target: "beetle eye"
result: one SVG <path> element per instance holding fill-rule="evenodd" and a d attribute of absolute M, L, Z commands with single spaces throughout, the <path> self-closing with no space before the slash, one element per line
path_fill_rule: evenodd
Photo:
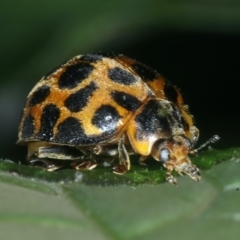
<path fill-rule="evenodd" d="M 170 153 L 168 149 L 166 148 L 162 148 L 160 152 L 160 161 L 163 162 L 167 162 L 170 158 Z"/>

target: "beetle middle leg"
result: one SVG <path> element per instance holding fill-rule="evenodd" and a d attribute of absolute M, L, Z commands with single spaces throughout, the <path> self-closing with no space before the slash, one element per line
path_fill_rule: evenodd
<path fill-rule="evenodd" d="M 75 148 L 70 147 L 66 146 L 51 145 L 51 144 L 44 142 L 33 142 L 28 144 L 28 161 L 31 165 L 36 166 L 38 166 L 46 168 L 46 170 L 50 171 L 54 171 L 62 168 L 66 168 L 70 167 L 70 163 L 75 160 L 80 161 L 83 157 L 84 156 L 82 152 Z"/>
<path fill-rule="evenodd" d="M 120 139 L 118 143 L 118 148 L 119 160 L 119 164 L 115 166 L 114 165 L 113 171 L 116 175 L 117 174 L 121 175 L 125 173 L 129 170 L 130 170 L 130 162 L 129 155 L 125 146 L 122 139 Z"/>
<path fill-rule="evenodd" d="M 117 144 L 109 145 L 96 145 L 92 150 L 93 154 L 99 156 L 99 157 L 103 163 L 109 163 L 109 166 L 113 161 L 115 157 L 116 159 L 117 155 L 119 159 L 119 164 L 115 165 L 113 168 L 113 172 L 116 174 L 122 175 L 123 174 L 130 170 L 130 161 L 128 152 L 125 146 L 122 137 L 118 142 Z"/>
<path fill-rule="evenodd" d="M 71 167 L 75 168 L 77 170 L 91 170 L 95 168 L 98 164 L 98 162 L 94 160 L 90 160 L 88 161 L 74 161 L 71 165 Z"/>
<path fill-rule="evenodd" d="M 148 156 L 140 156 L 139 160 L 139 164 L 143 166 L 148 166 L 146 162 L 146 161 L 148 158 Z"/>
<path fill-rule="evenodd" d="M 84 154 L 82 161 L 76 161 L 72 162 L 71 167 L 76 169 L 77 170 L 91 170 L 98 166 L 99 164 L 99 163 L 96 159 L 96 158 L 92 152 L 93 151 L 88 151 L 88 149 L 82 148 L 78 149 Z"/>

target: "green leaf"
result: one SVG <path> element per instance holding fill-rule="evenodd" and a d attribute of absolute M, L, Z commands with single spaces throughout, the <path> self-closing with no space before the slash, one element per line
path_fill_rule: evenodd
<path fill-rule="evenodd" d="M 9 162 L 4 161 L 0 166 L 0 170 L 5 170 L 13 173 L 14 174 L 26 177 L 32 177 L 33 179 L 37 179 L 44 180 L 52 182 L 75 182 L 73 181 L 81 182 L 87 185 L 108 186 L 125 185 L 136 186 L 140 184 L 146 184 L 146 183 L 154 185 L 165 182 L 166 172 L 162 165 L 155 161 L 150 159 L 148 166 L 144 167 L 138 164 L 137 158 L 132 158 L 131 161 L 132 162 L 131 171 L 126 174 L 122 176 L 116 175 L 112 173 L 111 168 L 98 167 L 92 171 L 85 171 L 77 172 L 70 170 L 65 170 L 54 172 L 47 172 L 43 169 L 39 169 L 34 167 L 24 166 L 13 164 Z M 234 149 L 230 149 L 222 151 L 209 148 L 209 151 L 201 152 L 198 156 L 192 157 L 192 162 L 197 165 L 200 169 L 209 169 L 215 164 L 219 163 L 226 160 L 230 158 L 238 158 L 239 154 L 238 150 Z M 1 181 L 5 181 L 6 176 L 0 176 Z M 14 182 L 13 178 L 10 180 Z"/>
<path fill-rule="evenodd" d="M 0 212 L 0 239 L 7 239 L 74 239 L 160 239 L 215 239 L 238 239 L 240 232 L 239 224 L 240 218 L 239 206 L 240 196 L 240 149 L 235 148 L 220 151 L 212 150 L 205 151 L 192 159 L 202 171 L 202 180 L 198 183 L 187 177 L 178 177 L 179 186 L 175 187 L 168 183 L 164 183 L 164 170 L 153 164 L 148 169 L 133 163 L 133 170 L 123 176 L 114 176 L 109 168 L 97 168 L 92 171 L 77 172 L 73 170 L 65 170 L 49 173 L 42 169 L 2 161 L 0 165 L 0 195 L 1 199 Z"/>

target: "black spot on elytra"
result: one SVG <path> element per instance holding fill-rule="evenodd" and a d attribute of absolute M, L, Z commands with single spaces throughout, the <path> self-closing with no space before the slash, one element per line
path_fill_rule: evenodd
<path fill-rule="evenodd" d="M 155 100 L 150 100 L 145 106 L 141 112 L 136 116 L 135 120 L 137 128 L 136 134 L 136 138 L 141 141 L 157 132 L 161 132 L 163 136 L 164 135 L 170 135 L 171 133 L 171 128 L 168 117 L 168 113 L 164 114 L 159 114 L 160 111 L 165 112 L 165 109 Z"/>
<path fill-rule="evenodd" d="M 49 96 L 50 92 L 50 87 L 46 85 L 44 85 L 40 87 L 32 94 L 29 104 L 29 106 L 33 106 L 42 102 Z"/>
<path fill-rule="evenodd" d="M 81 63 L 74 64 L 66 67 L 66 69 L 62 74 L 60 77 L 59 82 L 59 88 L 64 89 L 72 89 L 74 88 L 90 75 L 94 68 L 91 64 L 87 63 L 85 63 L 79 62 Z"/>
<path fill-rule="evenodd" d="M 98 136 L 92 135 L 90 136 L 86 135 L 83 129 L 81 124 L 77 118 L 73 117 L 67 117 L 58 127 L 58 132 L 54 140 L 55 142 L 59 142 L 65 144 L 71 145 L 73 146 L 90 145 L 98 143 L 100 143 L 101 139 L 104 135 Z"/>
<path fill-rule="evenodd" d="M 117 67 L 109 69 L 108 73 L 108 77 L 113 81 L 120 84 L 126 85 L 130 85 L 136 83 L 137 80 L 133 74 L 121 68 Z"/>
<path fill-rule="evenodd" d="M 102 60 L 103 56 L 95 54 L 86 54 L 88 55 L 84 55 L 80 57 L 80 60 L 90 63 L 94 63 Z"/>
<path fill-rule="evenodd" d="M 140 76 L 143 81 L 151 81 L 156 79 L 157 78 L 157 74 L 156 71 L 153 70 L 139 63 L 135 63 L 131 65 L 132 69 Z"/>
<path fill-rule="evenodd" d="M 116 91 L 115 91 L 111 93 L 111 95 L 115 102 L 119 105 L 130 111 L 134 111 L 138 109 L 141 106 L 141 102 L 135 97 L 131 95 L 124 92 Z"/>
<path fill-rule="evenodd" d="M 75 93 L 71 94 L 65 101 L 65 105 L 70 111 L 74 112 L 78 112 L 80 111 L 87 105 L 88 101 L 88 100 L 96 90 L 97 89 L 98 89 L 97 85 L 93 82 L 90 83 L 90 84 L 81 89 Z"/>
<path fill-rule="evenodd" d="M 118 112 L 115 108 L 109 105 L 102 105 L 101 107 L 97 109 L 92 119 L 92 124 L 96 126 L 104 132 L 114 131 L 116 129 L 116 125 L 118 121 L 121 117 Z"/>
<path fill-rule="evenodd" d="M 108 53 L 104 52 L 99 52 L 95 54 L 97 54 L 97 55 L 108 58 L 114 59 L 120 55 L 113 52 L 106 52 Z"/>
<path fill-rule="evenodd" d="M 34 132 L 34 117 L 30 114 L 24 119 L 22 127 L 22 136 L 23 140 L 24 138 L 28 138 L 32 136 Z"/>
<path fill-rule="evenodd" d="M 38 135 L 41 140 L 47 140 L 45 141 L 51 140 L 51 139 L 53 136 L 53 129 L 57 121 L 60 116 L 60 111 L 58 107 L 56 105 L 52 104 L 49 104 L 45 106 L 42 112 L 41 121 L 41 127 L 39 132 Z"/>
<path fill-rule="evenodd" d="M 176 89 L 171 83 L 167 82 L 166 82 L 164 86 L 164 92 L 167 99 L 172 102 L 177 103 L 177 101 L 178 93 Z"/>
<path fill-rule="evenodd" d="M 63 122 L 59 124 L 58 128 L 58 132 L 55 138 L 55 140 L 56 140 L 62 143 L 65 143 L 73 145 L 77 145 L 81 143 L 84 138 L 86 138 L 86 136 L 83 131 L 82 127 L 78 119 L 73 117 L 67 117 Z"/>
<path fill-rule="evenodd" d="M 58 128 L 58 132 L 53 140 L 54 142 L 59 143 L 66 144 L 74 146 L 81 146 L 92 145 L 97 143 L 101 143 L 102 140 L 107 141 L 105 140 L 109 138 L 114 134 L 114 130 L 107 132 L 105 132 L 99 135 L 86 135 L 82 127 L 81 123 L 77 118 L 73 117 L 67 117 L 63 122 L 59 124 Z"/>

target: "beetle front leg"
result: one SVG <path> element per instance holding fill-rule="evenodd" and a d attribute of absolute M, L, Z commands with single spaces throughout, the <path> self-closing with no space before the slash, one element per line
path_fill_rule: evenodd
<path fill-rule="evenodd" d="M 118 143 L 119 162 L 119 164 L 115 166 L 114 165 L 113 171 L 116 175 L 117 174 L 121 175 L 125 173 L 129 170 L 130 170 L 130 161 L 128 153 L 124 144 L 123 143 L 122 139 L 120 139 Z"/>
<path fill-rule="evenodd" d="M 177 186 L 177 182 L 176 178 L 172 176 L 172 173 L 174 169 L 174 164 L 170 163 L 172 162 L 168 162 L 163 164 L 164 166 L 167 170 L 166 177 L 166 181 L 176 186 Z"/>

